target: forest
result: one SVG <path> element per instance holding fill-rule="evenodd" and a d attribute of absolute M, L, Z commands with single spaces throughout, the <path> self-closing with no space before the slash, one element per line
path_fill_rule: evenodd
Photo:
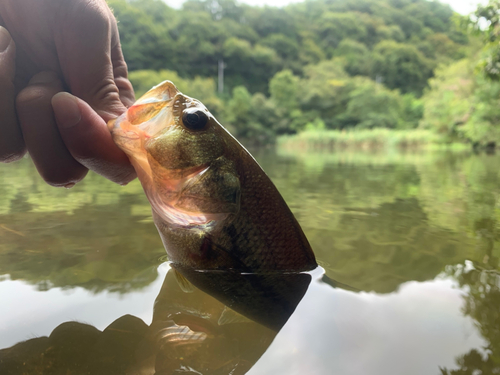
<path fill-rule="evenodd" d="M 493 146 L 500 141 L 496 120 L 500 113 L 496 103 L 500 87 L 497 79 L 500 54 L 496 45 L 499 1 L 495 0 L 487 6 L 479 8 L 474 17 L 464 17 L 453 12 L 450 7 L 437 1 L 417 0 L 308 0 L 281 8 L 271 7 L 255 7 L 228 0 L 188 0 L 179 10 L 171 8 L 160 0 L 107 0 L 118 20 L 124 54 L 130 70 L 130 77 L 138 96 L 162 80 L 170 79 L 185 93 L 200 99 L 236 137 L 258 144 L 274 143 L 278 136 L 300 133 L 385 128 L 399 131 L 417 129 L 441 142 L 462 142 L 477 146 Z M 218 84 L 218 68 L 224 67 L 223 85 Z"/>

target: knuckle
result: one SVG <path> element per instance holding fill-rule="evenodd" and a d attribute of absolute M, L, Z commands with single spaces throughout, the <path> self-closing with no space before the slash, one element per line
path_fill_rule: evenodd
<path fill-rule="evenodd" d="M 106 102 L 112 99 L 118 99 L 118 89 L 113 78 L 108 77 L 99 82 L 98 84 L 94 89 L 94 93 L 93 97 L 98 101 Z"/>
<path fill-rule="evenodd" d="M 114 67 L 113 68 L 113 72 L 115 79 L 123 77 L 126 78 L 128 77 L 128 67 L 126 63 L 123 59 L 117 59 L 119 60 L 114 60 L 113 63 Z"/>
<path fill-rule="evenodd" d="M 94 88 L 90 93 L 90 98 L 89 102 L 93 108 L 97 110 L 98 112 L 103 111 L 113 113 L 118 115 L 122 113 L 124 109 L 123 105 L 120 100 L 119 90 L 113 78 L 106 78 L 97 84 Z"/>
<path fill-rule="evenodd" d="M 117 79 L 116 80 L 116 86 L 117 86 L 119 91 L 121 92 L 124 91 L 128 91 L 133 92 L 133 87 L 131 83 L 128 79 L 124 78 L 119 78 Z"/>

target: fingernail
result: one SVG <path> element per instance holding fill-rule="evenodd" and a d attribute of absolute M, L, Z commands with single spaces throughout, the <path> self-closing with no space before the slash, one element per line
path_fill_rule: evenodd
<path fill-rule="evenodd" d="M 42 84 L 51 83 L 56 81 L 60 79 L 59 78 L 56 73 L 49 71 L 43 71 L 33 76 L 29 82 L 29 85 L 38 84 Z"/>
<path fill-rule="evenodd" d="M 77 98 L 70 94 L 65 92 L 61 92 L 52 97 L 52 104 L 54 111 L 57 123 L 60 127 L 65 128 L 70 128 L 76 125 L 80 122 L 81 118 L 81 114 L 77 99 Z"/>
<path fill-rule="evenodd" d="M 64 188 L 69 189 L 75 186 L 77 184 L 73 183 L 69 183 L 65 185 L 64 184 Z"/>
<path fill-rule="evenodd" d="M 4 27 L 0 26 L 0 52 L 2 52 L 6 50 L 10 44 L 12 39 L 9 32 Z"/>

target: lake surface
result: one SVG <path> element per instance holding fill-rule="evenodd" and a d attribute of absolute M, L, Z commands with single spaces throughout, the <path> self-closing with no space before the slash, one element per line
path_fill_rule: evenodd
<path fill-rule="evenodd" d="M 279 150 L 253 152 L 256 158 L 280 190 L 307 235 L 321 267 L 302 279 L 272 281 L 275 286 L 286 285 L 306 293 L 280 331 L 228 309 L 222 302 L 180 279 L 166 262 L 165 252 L 151 218 L 149 205 L 137 180 L 123 188 L 92 174 L 71 190 L 51 188 L 42 181 L 28 158 L 11 165 L 0 165 L 0 348 L 0 374 L 155 374 L 211 374 L 357 374 L 361 375 L 414 374 L 500 374 L 500 167 L 500 155 L 437 152 L 416 154 L 384 153 L 349 153 L 311 154 Z M 274 308 L 271 304 L 258 305 L 260 296 L 253 297 L 264 315 Z"/>

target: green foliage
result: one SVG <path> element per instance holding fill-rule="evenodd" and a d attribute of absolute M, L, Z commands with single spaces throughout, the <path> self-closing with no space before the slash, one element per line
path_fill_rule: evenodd
<path fill-rule="evenodd" d="M 428 130 L 415 129 L 411 130 L 391 130 L 382 128 L 374 129 L 363 129 L 347 131 L 331 130 L 325 130 L 324 124 L 319 118 L 307 125 L 303 132 L 295 135 L 285 136 L 278 138 L 278 144 L 281 148 L 288 149 L 298 149 L 312 151 L 316 150 L 357 149 L 372 149 L 415 148 L 419 149 L 424 148 L 429 148 L 433 145 L 442 141 L 440 137 L 433 132 Z"/>
<path fill-rule="evenodd" d="M 300 102 L 303 110 L 314 114 L 312 118 L 321 117 L 328 127 L 335 127 L 335 117 L 345 109 L 345 97 L 351 88 L 348 80 L 349 76 L 344 70 L 340 61 L 334 60 L 325 60 L 316 65 L 310 65 L 305 68 L 305 77 L 301 83 Z"/>
<path fill-rule="evenodd" d="M 448 64 L 463 57 L 463 33 L 457 26 L 456 18 L 449 6 L 424 0 L 338 0 L 334 1 L 322 0 L 293 4 L 283 8 L 247 6 L 232 0 L 188 0 L 180 10 L 173 10 L 160 0 L 108 0 L 118 20 L 125 57 L 131 71 L 131 79 L 139 95 L 165 79 L 170 79 L 184 92 L 201 100 L 236 136 L 255 143 L 272 142 L 277 135 L 294 133 L 316 124 L 323 124 L 327 129 L 373 128 L 414 129 L 423 115 L 425 106 L 429 101 L 419 99 L 439 62 Z M 464 137 L 485 139 L 493 136 L 491 131 L 480 125 L 480 129 L 463 130 Z M 220 96 L 216 92 L 215 82 L 218 64 L 222 60 L 224 64 L 224 91 Z M 477 124 L 484 124 L 483 118 L 491 118 L 493 114 L 483 111 Z"/>
<path fill-rule="evenodd" d="M 482 146 L 494 146 L 500 143 L 500 108 L 499 103 L 500 93 L 500 82 L 496 81 L 492 82 L 487 81 L 482 77 L 477 77 L 476 86 L 473 97 L 472 102 L 471 116 L 462 127 L 461 132 L 466 138 L 472 141 L 475 145 Z"/>
<path fill-rule="evenodd" d="M 253 97 L 244 86 L 238 86 L 233 89 L 232 97 L 227 104 L 224 118 L 226 120 L 228 129 L 234 133 L 240 139 L 252 140 L 253 143 L 262 144 L 271 143 L 274 139 L 274 134 L 269 127 L 265 127 L 265 119 L 256 115 L 260 109 L 260 105 L 265 106 L 266 99 L 264 98 L 264 103 L 260 103 L 263 98 L 257 94 Z M 270 115 L 274 112 L 272 109 Z"/>
<path fill-rule="evenodd" d="M 351 39 L 345 39 L 339 43 L 338 47 L 335 51 L 335 56 L 341 57 L 344 61 L 344 67 L 347 73 L 348 73 L 352 76 L 359 75 L 363 75 L 367 76 L 371 75 L 371 66 L 370 51 L 366 45 Z"/>
<path fill-rule="evenodd" d="M 161 69 L 170 62 L 175 50 L 174 42 L 170 37 L 163 23 L 165 19 L 169 19 L 169 22 L 175 22 L 175 13 L 162 2 L 158 0 L 137 1 L 133 3 L 129 3 L 125 0 L 108 0 L 108 4 L 112 9 L 119 22 L 119 27 L 123 52 L 126 58 L 130 70 L 143 69 Z"/>
<path fill-rule="evenodd" d="M 170 80 L 175 83 L 178 89 L 187 95 L 195 97 L 198 99 L 216 116 L 222 113 L 223 106 L 223 102 L 216 94 L 216 89 L 214 80 L 210 78 L 195 77 L 194 79 L 182 79 L 176 72 L 165 70 L 156 71 L 150 70 L 140 70 L 129 73 L 129 78 L 135 89 L 137 99 L 154 86 L 166 80 Z"/>
<path fill-rule="evenodd" d="M 500 36 L 500 0 L 490 0 L 486 6 L 479 5 L 475 13 L 475 19 L 469 23 L 475 32 L 477 34 L 482 35 L 485 42 L 485 56 L 480 63 L 487 77 L 492 80 L 500 80 L 500 48 L 499 44 Z M 484 29 L 484 24 L 488 25 L 486 29 Z"/>
<path fill-rule="evenodd" d="M 349 55 L 355 53 L 366 61 L 372 60 L 365 54 L 371 51 L 374 45 L 385 40 L 391 40 L 401 43 L 417 44 L 436 32 L 450 36 L 455 29 L 451 19 L 453 15 L 449 7 L 436 2 L 417 0 L 400 5 L 388 0 L 352 1 L 342 0 L 332 2 L 324 0 L 294 4 L 284 8 L 265 7 L 261 8 L 240 4 L 232 0 L 192 0 L 185 2 L 181 10 L 171 9 L 160 0 L 108 0 L 118 20 L 125 57 L 131 70 L 144 69 L 162 70 L 167 69 L 178 72 L 180 76 L 193 78 L 197 76 L 213 77 L 217 74 L 217 60 L 224 59 L 227 65 L 226 74 L 228 93 L 236 86 L 245 85 L 252 93 L 258 91 L 266 93 L 268 82 L 275 73 L 284 69 L 290 69 L 296 74 L 300 74 L 305 66 L 333 56 L 346 56 L 350 65 Z M 339 46 L 346 50 L 346 39 L 360 44 L 354 47 L 361 55 L 355 51 L 338 53 Z M 347 69 L 350 74 L 371 74 L 368 66 Z M 450 38 L 450 49 L 456 44 Z M 405 92 L 406 88 L 390 86 Z"/>
<path fill-rule="evenodd" d="M 290 111 L 296 108 L 298 104 L 299 78 L 293 75 L 293 73 L 289 70 L 283 70 L 275 75 L 270 82 L 269 86 L 269 90 L 271 95 L 271 99 L 279 106 L 285 110 Z"/>
<path fill-rule="evenodd" d="M 355 84 L 355 88 L 349 93 L 346 111 L 340 117 L 341 121 L 345 124 L 344 127 L 349 126 L 364 129 L 370 129 L 380 127 L 394 129 L 403 127 L 402 121 L 403 117 L 403 105 L 401 96 L 398 92 L 392 91 L 380 84 L 365 78 L 359 78 Z"/>
<path fill-rule="evenodd" d="M 427 80 L 433 75 L 433 63 L 429 60 L 414 46 L 407 44 L 403 44 L 392 41 L 383 41 L 374 47 L 374 59 L 373 74 L 379 79 L 388 87 L 394 89 L 399 89 L 404 93 L 411 92 L 417 95 L 421 95 L 427 84 Z"/>
<path fill-rule="evenodd" d="M 500 85 L 500 49 L 498 43 L 500 39 L 500 1 L 492 0 L 485 6 L 480 5 L 475 13 L 474 17 L 469 20 L 457 19 L 462 25 L 468 26 L 473 35 L 471 42 L 466 51 L 469 58 L 439 68 L 436 72 L 436 77 L 430 80 L 430 88 L 425 94 L 422 100 L 424 104 L 424 115 L 421 122 L 421 126 L 438 132 L 445 135 L 451 140 L 461 139 L 470 143 L 476 147 L 495 147 L 500 144 L 500 129 L 499 125 L 500 115 L 499 105 Z M 476 35 L 482 36 L 483 42 L 481 46 Z M 433 38 L 439 37 L 441 41 L 445 40 L 437 33 Z M 451 45 L 445 44 L 447 49 Z M 450 53 L 456 48 L 452 47 Z"/>
<path fill-rule="evenodd" d="M 424 115 L 422 119 L 421 126 L 427 129 L 431 129 L 440 134 L 444 134 L 453 139 L 458 136 L 458 127 L 464 124 L 473 108 L 470 99 L 474 89 L 474 85 L 472 68 L 469 60 L 462 60 L 447 67 L 442 67 L 436 71 L 436 77 L 429 81 L 430 88 L 426 93 L 422 99 L 424 104 Z"/>
<path fill-rule="evenodd" d="M 465 140 L 478 147 L 490 147 L 500 143 L 500 129 L 498 125 L 500 121 L 499 99 L 500 93 L 500 82 L 490 80 L 480 73 L 474 70 L 475 63 L 468 59 L 464 59 L 447 67 L 442 68 L 437 71 L 436 77 L 430 81 L 430 90 L 423 96 L 424 108 L 424 115 L 421 122 L 421 126 L 445 135 L 451 140 L 460 139 Z"/>
<path fill-rule="evenodd" d="M 324 48 L 329 56 L 332 56 L 335 49 L 343 39 L 349 38 L 360 42 L 365 40 L 367 36 L 367 31 L 363 24 L 359 22 L 359 15 L 353 12 L 345 13 L 341 13 L 325 12 L 317 22 L 318 32 Z"/>

